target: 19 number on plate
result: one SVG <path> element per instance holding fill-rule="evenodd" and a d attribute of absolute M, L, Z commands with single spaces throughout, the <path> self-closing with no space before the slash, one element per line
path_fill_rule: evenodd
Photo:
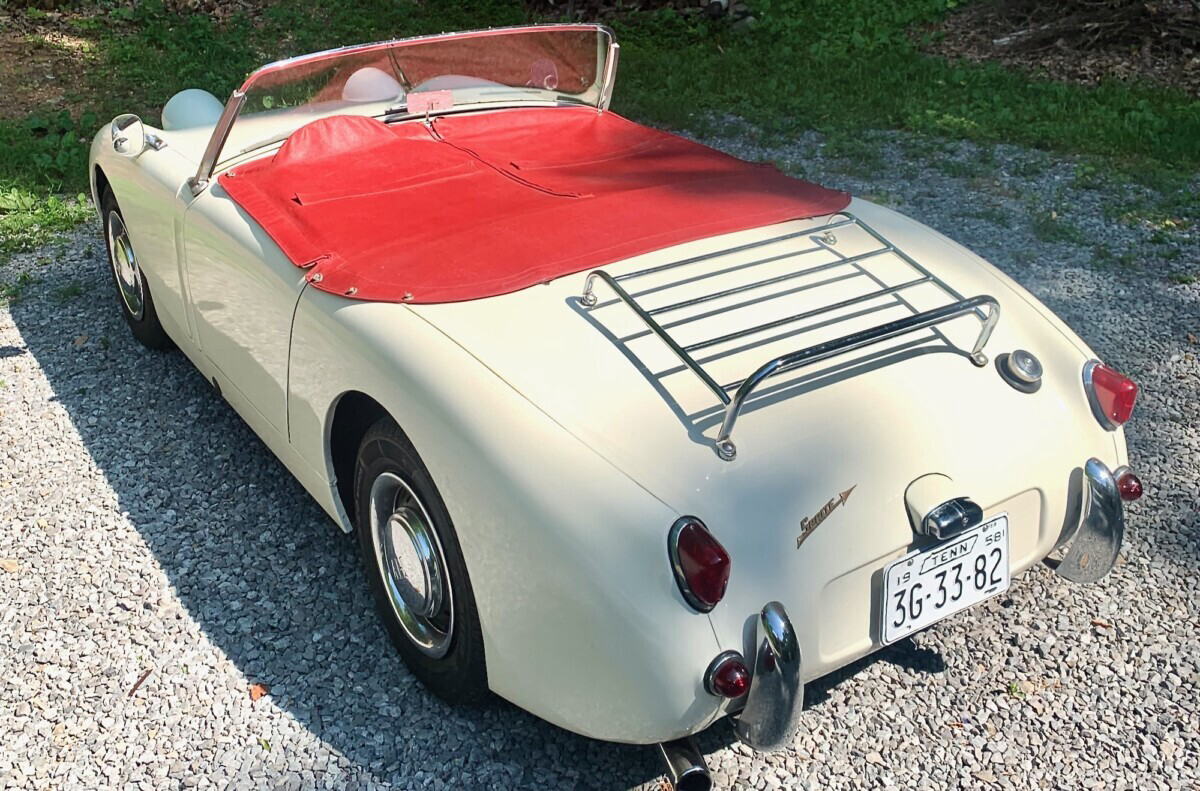
<path fill-rule="evenodd" d="M 1010 582 L 1008 528 L 1008 515 L 1000 515 L 973 530 L 895 561 L 885 567 L 883 593 L 883 643 L 892 643 L 943 618 L 1008 589 Z"/>

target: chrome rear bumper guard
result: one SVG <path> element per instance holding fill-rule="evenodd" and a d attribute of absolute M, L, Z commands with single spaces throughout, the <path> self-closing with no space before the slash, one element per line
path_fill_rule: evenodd
<path fill-rule="evenodd" d="M 736 717 L 735 728 L 738 737 L 749 746 L 759 751 L 775 751 L 790 745 L 799 729 L 803 706 L 802 662 L 798 638 L 782 604 L 774 600 L 763 607 L 757 627 L 755 665 L 745 707 Z"/>
<path fill-rule="evenodd" d="M 1058 575 L 1076 583 L 1094 583 L 1103 578 L 1114 566 L 1123 541 L 1124 531 L 1123 504 L 1114 474 L 1099 459 L 1090 458 L 1083 468 L 1081 518 L 1065 557 L 1055 570 Z"/>

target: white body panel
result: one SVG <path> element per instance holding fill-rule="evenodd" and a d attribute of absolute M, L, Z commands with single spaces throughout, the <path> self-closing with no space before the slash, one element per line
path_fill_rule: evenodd
<path fill-rule="evenodd" d="M 103 131 L 93 144 L 93 160 L 117 194 L 166 330 L 333 518 L 349 530 L 330 456 L 330 423 L 339 399 L 348 391 L 369 394 L 397 420 L 420 452 L 456 524 L 480 612 L 491 688 L 518 705 L 565 728 L 602 739 L 648 743 L 697 732 L 721 714 L 721 701 L 703 690 L 703 670 L 722 649 L 746 650 L 746 626 L 768 600 L 784 602 L 800 635 L 806 678 L 821 675 L 870 651 L 879 643 L 878 596 L 882 568 L 915 544 L 904 501 L 905 487 L 921 474 L 942 472 L 990 514 L 1008 511 L 1014 574 L 1045 557 L 1061 536 L 1072 474 L 1091 455 L 1115 467 L 1125 462 L 1123 435 L 1102 430 L 1089 412 L 1080 372 L 1091 353 L 1075 335 L 1011 280 L 943 236 L 884 209 L 856 200 L 851 210 L 966 296 L 990 292 L 1004 309 L 987 354 L 1026 348 L 1038 355 L 1047 371 L 1041 391 L 1029 396 L 1004 384 L 993 366 L 977 368 L 959 354 L 891 343 L 803 370 L 751 400 L 736 428 L 739 458 L 725 463 L 712 450 L 718 404 L 653 338 L 633 338 L 644 328 L 600 286 L 601 306 L 589 313 L 577 305 L 583 273 L 504 296 L 458 304 L 414 306 L 357 302 L 310 289 L 274 243 L 214 183 L 194 201 L 185 186 L 203 146 L 203 129 L 159 133 L 168 146 L 131 160 L 114 155 Z M 695 613 L 684 603 L 667 564 L 666 530 L 683 513 L 700 516 L 733 556 L 728 595 L 709 616 Z M 777 233 L 774 227 L 693 243 L 607 267 L 614 274 Z M 820 329 L 715 361 L 733 377 L 772 355 L 824 339 Z M 800 522 L 852 485 L 854 496 L 796 550 Z M 979 324 L 965 317 L 944 328 L 955 345 L 968 348 Z M 867 314 L 827 331 L 836 334 L 883 320 Z"/>
<path fill-rule="evenodd" d="M 193 318 L 201 351 L 219 368 L 278 433 L 287 434 L 287 411 L 286 394 L 291 324 L 297 301 L 305 285 L 302 271 L 283 256 L 268 235 L 215 182 L 194 200 L 186 215 L 183 237 Z"/>

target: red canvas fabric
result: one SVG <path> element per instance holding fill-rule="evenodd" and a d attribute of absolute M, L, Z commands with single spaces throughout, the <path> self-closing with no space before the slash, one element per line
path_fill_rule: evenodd
<path fill-rule="evenodd" d="M 789 220 L 825 215 L 846 208 L 850 196 L 787 177 L 772 166 L 748 163 L 666 133 L 644 127 L 610 113 L 584 108 L 539 108 L 439 117 L 430 129 L 418 121 L 387 125 L 365 117 L 339 116 L 316 121 L 295 132 L 272 158 L 247 163 L 221 175 L 219 184 L 257 221 L 317 288 L 359 299 L 422 303 L 463 301 L 507 293 L 679 243 Z"/>

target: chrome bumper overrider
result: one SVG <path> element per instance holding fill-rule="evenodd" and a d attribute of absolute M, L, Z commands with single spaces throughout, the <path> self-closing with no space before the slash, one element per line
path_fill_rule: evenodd
<path fill-rule="evenodd" d="M 1066 555 L 1056 570 L 1057 575 L 1078 583 L 1090 583 L 1098 581 L 1110 571 L 1115 563 L 1123 541 L 1124 529 L 1123 505 L 1115 477 L 1105 464 L 1096 458 L 1091 458 L 1083 468 L 1082 517 Z"/>
<path fill-rule="evenodd" d="M 797 636 L 782 604 L 772 601 L 762 608 L 757 629 L 757 649 L 753 674 L 745 708 L 737 717 L 735 727 L 738 737 L 752 748 L 763 751 L 777 750 L 789 745 L 798 730 L 803 707 L 803 688 L 801 655 Z"/>

